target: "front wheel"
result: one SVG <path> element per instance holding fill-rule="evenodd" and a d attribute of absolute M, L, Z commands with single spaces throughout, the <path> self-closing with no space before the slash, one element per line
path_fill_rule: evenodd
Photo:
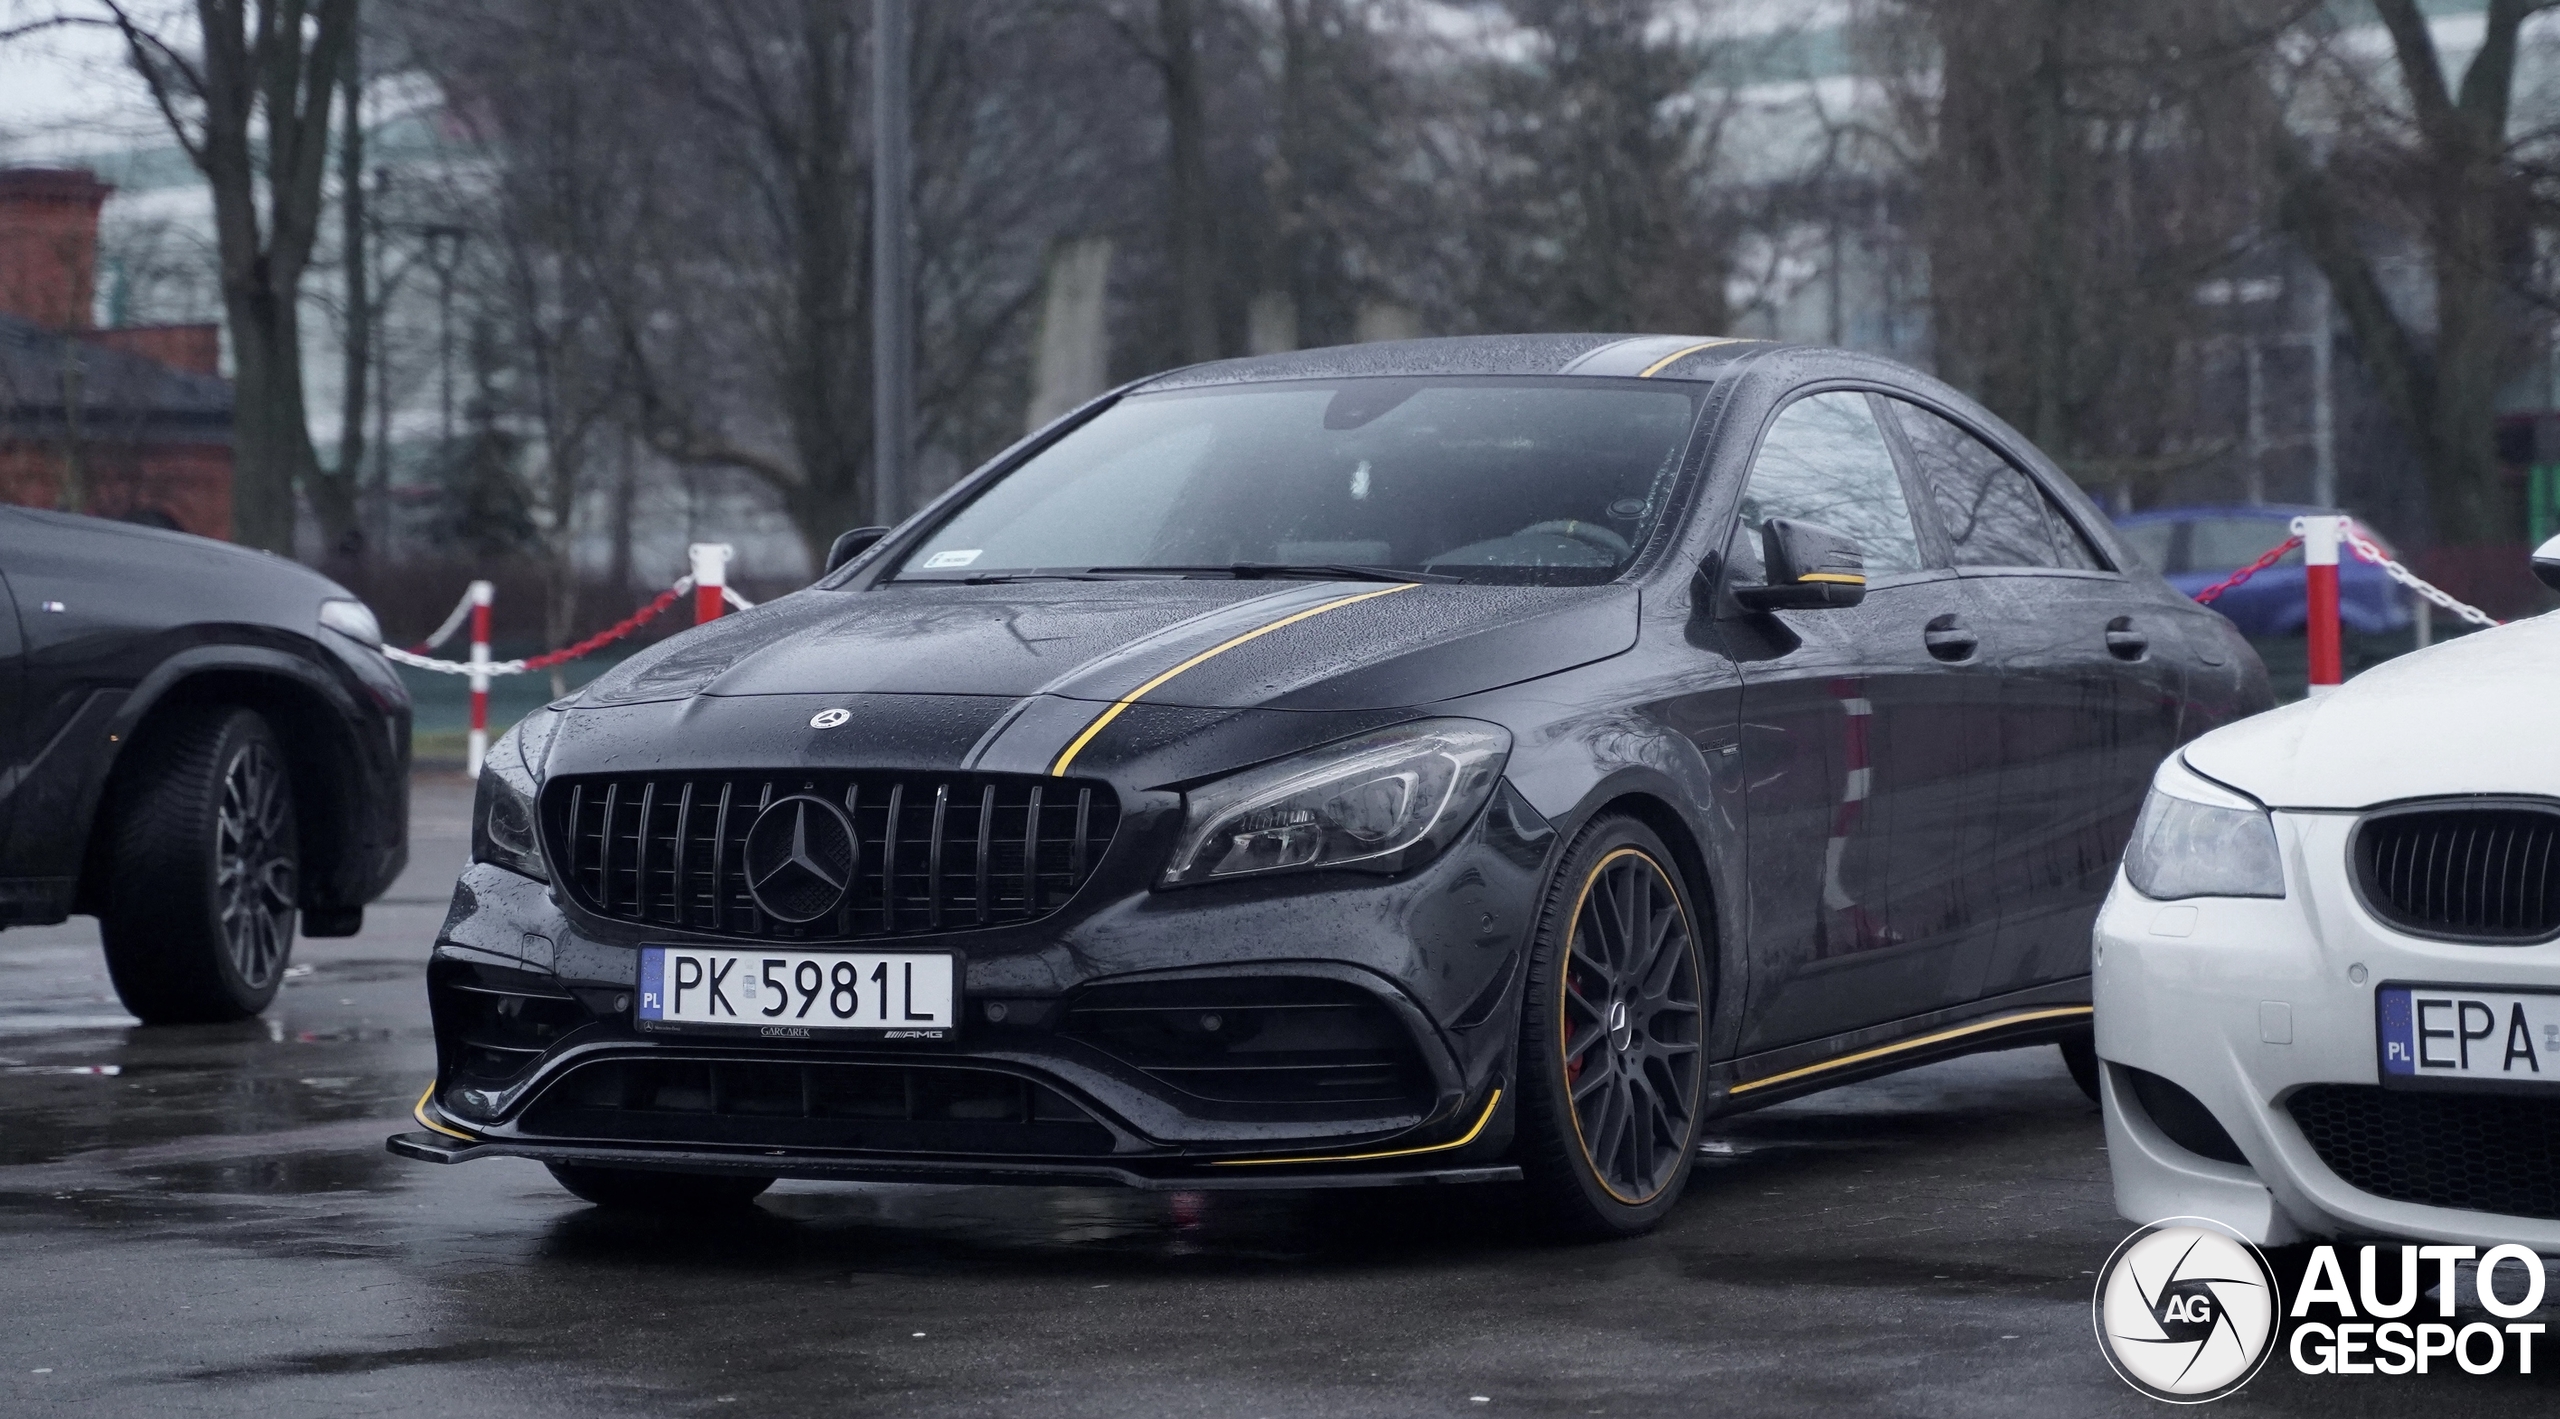
<path fill-rule="evenodd" d="M 292 787 L 281 745 L 263 718 L 246 709 L 209 705 L 149 728 L 110 808 L 112 859 L 101 925 L 109 974 L 125 1007 L 148 1024 L 222 1021 L 254 1016 L 274 998 L 289 959 L 297 920 L 299 853 Z"/>
<path fill-rule="evenodd" d="M 1520 1161 L 1547 1220 L 1565 1234 L 1600 1238 L 1632 1236 L 1653 1228 L 1673 1205 L 1693 1163 L 1704 1098 L 1706 975 L 1690 900 L 1671 855 L 1653 832 L 1635 819 L 1612 816 L 1593 822 L 1570 849 L 1550 888 L 1537 935 L 1522 1016 Z"/>
<path fill-rule="evenodd" d="M 770 1176 L 689 1173 L 557 1163 L 546 1165 L 557 1182 L 574 1195 L 603 1209 L 674 1215 L 714 1213 L 743 1209 L 776 1181 Z"/>

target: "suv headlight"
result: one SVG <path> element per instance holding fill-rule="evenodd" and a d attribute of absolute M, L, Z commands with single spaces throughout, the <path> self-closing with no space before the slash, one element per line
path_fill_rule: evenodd
<path fill-rule="evenodd" d="M 321 626 L 357 642 L 369 650 L 379 653 L 384 643 L 377 616 L 363 602 L 345 598 L 331 598 L 323 601 L 319 607 L 318 620 Z"/>
<path fill-rule="evenodd" d="M 1490 798 L 1507 760 L 1511 735 L 1497 725 L 1443 718 L 1402 725 L 1341 741 L 1211 783 L 1186 795 L 1184 832 L 1161 883 L 1171 886 L 1277 872 L 1340 868 L 1391 873 L 1428 860 L 1464 830 Z"/>
<path fill-rule="evenodd" d="M 489 750 L 478 780 L 473 813 L 472 860 L 497 866 L 546 883 L 550 880 L 541 849 L 536 808 L 539 769 L 562 715 L 548 709 L 534 712 L 504 734 Z"/>
<path fill-rule="evenodd" d="M 2160 769 L 2133 831 L 2124 862 L 2127 879 L 2145 898 L 2168 900 L 2204 896 L 2282 898 L 2287 894 L 2276 836 L 2267 810 L 2255 801 L 2194 774 L 2174 755 Z"/>

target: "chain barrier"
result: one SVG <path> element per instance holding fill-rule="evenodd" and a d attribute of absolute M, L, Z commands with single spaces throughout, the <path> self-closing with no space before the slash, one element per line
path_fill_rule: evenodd
<path fill-rule="evenodd" d="M 2345 542 L 2360 560 L 2380 567 L 2390 579 L 2433 604 L 2481 627 L 2495 627 L 2503 623 L 2475 607 L 2463 602 L 2421 578 L 2371 540 L 2360 528 L 2350 521 L 2346 524 Z M 2291 535 L 2224 580 L 2193 593 L 2192 600 L 2209 605 L 2221 595 L 2240 586 L 2304 543 L 2301 537 Z"/>
<path fill-rule="evenodd" d="M 2259 572 L 2274 564 L 2289 552 L 2303 545 L 2303 538 L 2290 535 L 2287 539 L 2264 552 L 2254 561 L 2220 582 L 2195 592 L 2191 598 L 2200 604 L 2209 605 L 2221 595 L 2245 583 Z"/>
<path fill-rule="evenodd" d="M 2483 627 L 2496 627 L 2502 623 L 2474 606 L 2462 602 L 2411 572 L 2404 564 L 2390 557 L 2350 521 L 2346 528 L 2346 541 L 2358 558 L 2381 568 L 2386 575 L 2415 594 L 2463 619 Z"/>
<path fill-rule="evenodd" d="M 467 588 L 442 624 L 431 634 L 410 646 L 406 654 L 421 656 L 442 645 L 463 627 L 469 616 L 474 602 L 471 593 Z"/>
<path fill-rule="evenodd" d="M 666 611 L 693 588 L 693 579 L 689 576 L 679 580 L 622 621 L 572 645 L 527 658 L 480 664 L 443 660 L 386 645 L 382 649 L 387 658 L 401 664 L 437 673 L 467 675 L 477 672 L 490 676 L 511 675 L 545 670 L 585 656 L 632 633 Z"/>

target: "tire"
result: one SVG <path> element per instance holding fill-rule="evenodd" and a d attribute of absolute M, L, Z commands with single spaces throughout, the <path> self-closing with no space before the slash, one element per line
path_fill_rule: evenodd
<path fill-rule="evenodd" d="M 298 835 L 288 766 L 275 736 L 262 717 L 244 708 L 207 705 L 152 727 L 133 752 L 138 754 L 110 806 L 110 875 L 100 920 L 107 964 L 120 1001 L 146 1024 L 201 1023 L 249 1018 L 272 1002 L 289 962 L 295 932 L 299 883 Z"/>
<path fill-rule="evenodd" d="M 776 1181 L 770 1176 L 689 1173 L 555 1163 L 546 1165 L 558 1184 L 582 1200 L 608 1210 L 677 1215 L 727 1212 L 745 1208 Z"/>
<path fill-rule="evenodd" d="M 1654 1228 L 1675 1203 L 1693 1165 L 1703 1110 L 1707 980 L 1691 897 L 1670 854 L 1656 835 L 1631 817 L 1606 816 L 1589 825 L 1570 848 L 1549 887 L 1536 937 L 1522 1014 L 1518 1161 L 1540 1212 L 1552 1230 L 1573 1238 L 1610 1239 L 1637 1235 Z"/>
<path fill-rule="evenodd" d="M 2067 1068 L 2074 1082 L 2093 1104 L 2100 1102 L 2099 1062 L 2095 1050 L 2093 1033 L 2085 1032 L 2067 1037 L 2057 1042 Z"/>

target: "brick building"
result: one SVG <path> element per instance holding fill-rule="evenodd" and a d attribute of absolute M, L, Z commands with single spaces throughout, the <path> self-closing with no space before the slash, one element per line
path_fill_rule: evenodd
<path fill-rule="evenodd" d="M 219 332 L 212 324 L 98 329 L 92 323 L 99 209 L 113 189 L 82 169 L 0 169 L 0 501 L 128 518 L 218 538 L 231 535 L 233 393 L 219 374 Z"/>

